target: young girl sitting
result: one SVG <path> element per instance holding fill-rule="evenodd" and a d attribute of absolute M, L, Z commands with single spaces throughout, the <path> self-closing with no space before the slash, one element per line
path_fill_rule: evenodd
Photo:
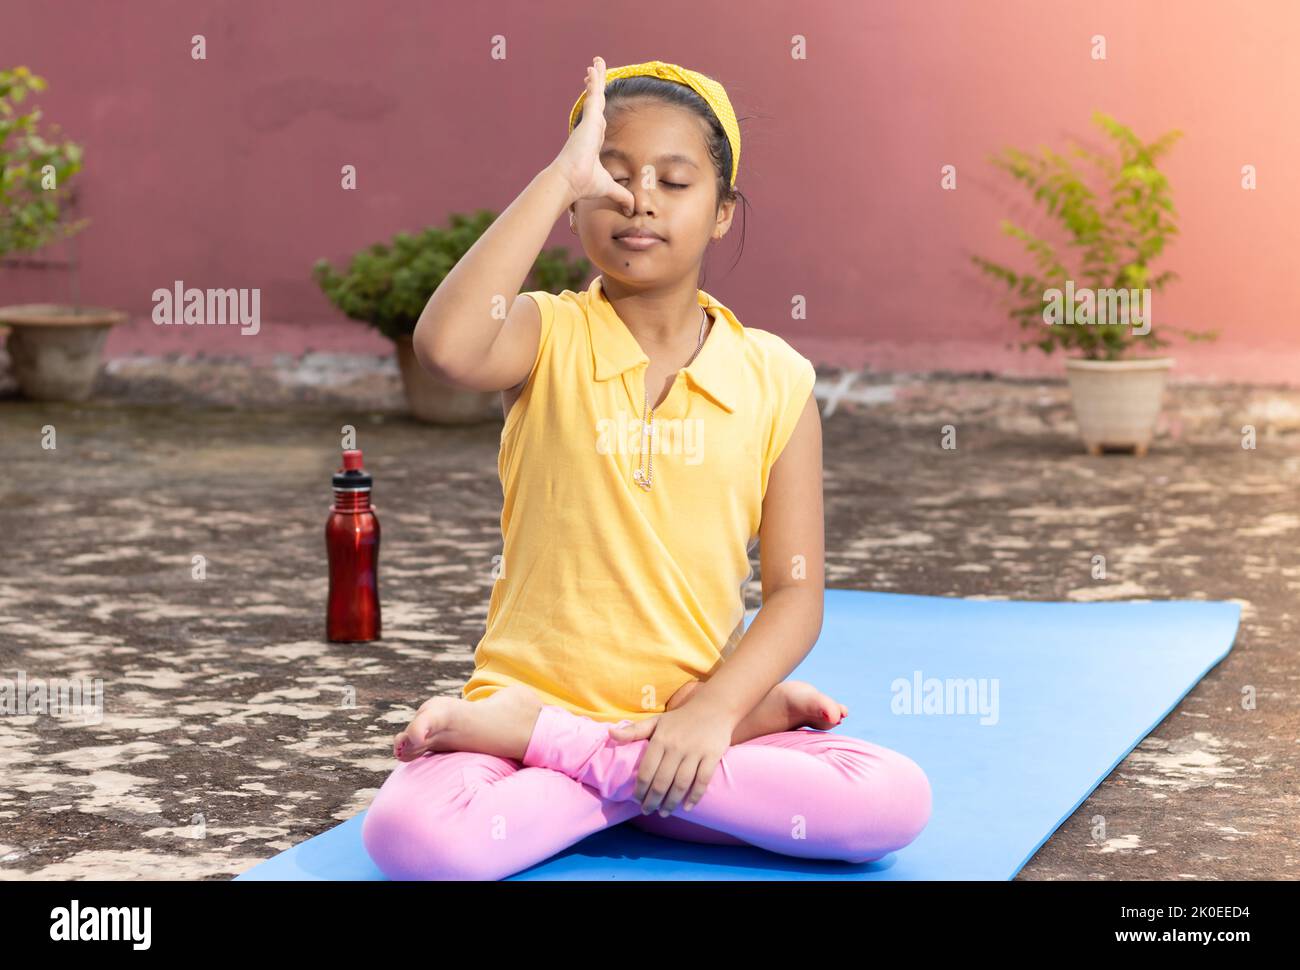
<path fill-rule="evenodd" d="M 534 865 L 601 829 L 629 820 L 650 832 L 691 841 L 752 845 L 792 856 L 864 863 L 914 841 L 929 819 L 932 792 L 923 770 L 898 751 L 829 731 L 849 711 L 811 684 L 784 680 L 811 650 L 821 630 L 824 586 L 821 438 L 812 364 L 773 332 L 743 326 L 729 309 L 698 287 L 706 248 L 730 229 L 737 193 L 740 130 L 723 86 L 702 74 L 658 61 L 607 70 L 596 57 L 570 117 L 568 142 L 453 268 L 430 299 L 413 336 L 416 355 L 427 370 L 461 386 L 505 391 L 499 470 L 503 491 L 503 567 L 492 589 L 486 629 L 461 698 L 432 697 L 393 742 L 398 764 L 367 810 L 362 839 L 373 861 L 392 879 L 499 879 Z M 589 259 L 602 271 L 584 291 L 518 293 L 557 217 L 566 211 Z M 754 540 L 760 540 L 762 607 L 746 632 L 742 592 Z"/>

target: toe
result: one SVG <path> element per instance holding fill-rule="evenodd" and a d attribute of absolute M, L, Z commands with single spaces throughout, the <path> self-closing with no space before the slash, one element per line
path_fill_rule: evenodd
<path fill-rule="evenodd" d="M 394 756 L 401 760 L 407 760 L 407 756 L 413 745 L 406 731 L 404 731 L 395 736 L 393 743 L 393 750 Z"/>
<path fill-rule="evenodd" d="M 424 752 L 427 748 L 427 744 L 432 731 L 435 714 L 432 710 L 422 710 L 403 733 L 398 736 L 398 740 L 395 746 L 395 752 L 400 760 L 412 760 Z"/>

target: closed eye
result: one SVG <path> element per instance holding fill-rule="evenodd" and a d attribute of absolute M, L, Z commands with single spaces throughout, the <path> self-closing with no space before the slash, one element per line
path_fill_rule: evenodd
<path fill-rule="evenodd" d="M 683 189 L 690 186 L 685 184 L 673 183 L 661 180 L 661 184 L 670 188 L 679 189 Z M 627 178 L 614 179 L 619 184 L 629 181 Z"/>

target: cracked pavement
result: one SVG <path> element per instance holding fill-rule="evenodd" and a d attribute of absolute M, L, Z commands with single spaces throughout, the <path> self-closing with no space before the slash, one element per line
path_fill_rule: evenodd
<path fill-rule="evenodd" d="M 4 676 L 103 678 L 104 718 L 96 724 L 29 714 L 0 718 L 0 879 L 225 879 L 362 811 L 394 765 L 389 743 L 430 694 L 458 695 L 483 628 L 499 542 L 498 421 L 462 427 L 424 426 L 402 413 L 400 382 L 390 361 L 352 369 L 347 380 L 293 379 L 297 362 L 152 360 L 106 368 L 94 398 L 82 404 L 29 403 L 0 383 L 0 442 L 12 468 L 0 489 L 0 533 L 9 538 L 0 575 L 0 660 Z M 1296 776 L 1300 537 L 1300 389 L 1172 384 L 1151 454 L 1088 456 L 1075 436 L 1065 381 L 866 375 L 870 404 L 843 400 L 823 423 L 828 586 L 937 595 L 1034 600 L 1206 598 L 1239 601 L 1244 613 L 1234 649 L 1096 789 L 1023 868 L 1017 879 L 1292 879 L 1300 875 Z M 384 639 L 370 644 L 329 644 L 323 636 L 327 573 L 323 533 L 343 424 L 356 426 L 383 531 L 380 568 Z M 943 424 L 957 428 L 957 450 L 938 448 Z M 1258 448 L 1240 447 L 1244 423 L 1259 427 Z M 758 550 L 746 606 L 759 606 Z M 1091 560 L 1106 555 L 1108 579 L 1091 579 Z M 40 447 L 44 426 L 56 429 L 57 449 Z M 1098 842 L 1092 818 L 1105 816 L 1107 837 Z"/>

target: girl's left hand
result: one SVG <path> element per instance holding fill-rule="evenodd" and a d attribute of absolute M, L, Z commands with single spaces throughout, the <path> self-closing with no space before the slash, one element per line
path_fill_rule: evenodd
<path fill-rule="evenodd" d="M 610 738 L 619 743 L 644 739 L 650 739 L 639 763 L 634 798 L 642 803 L 642 814 L 658 810 L 661 816 L 671 814 L 681 803 L 687 812 L 702 798 L 721 758 L 730 746 L 734 726 L 705 705 L 685 705 L 625 726 L 610 728 Z"/>

